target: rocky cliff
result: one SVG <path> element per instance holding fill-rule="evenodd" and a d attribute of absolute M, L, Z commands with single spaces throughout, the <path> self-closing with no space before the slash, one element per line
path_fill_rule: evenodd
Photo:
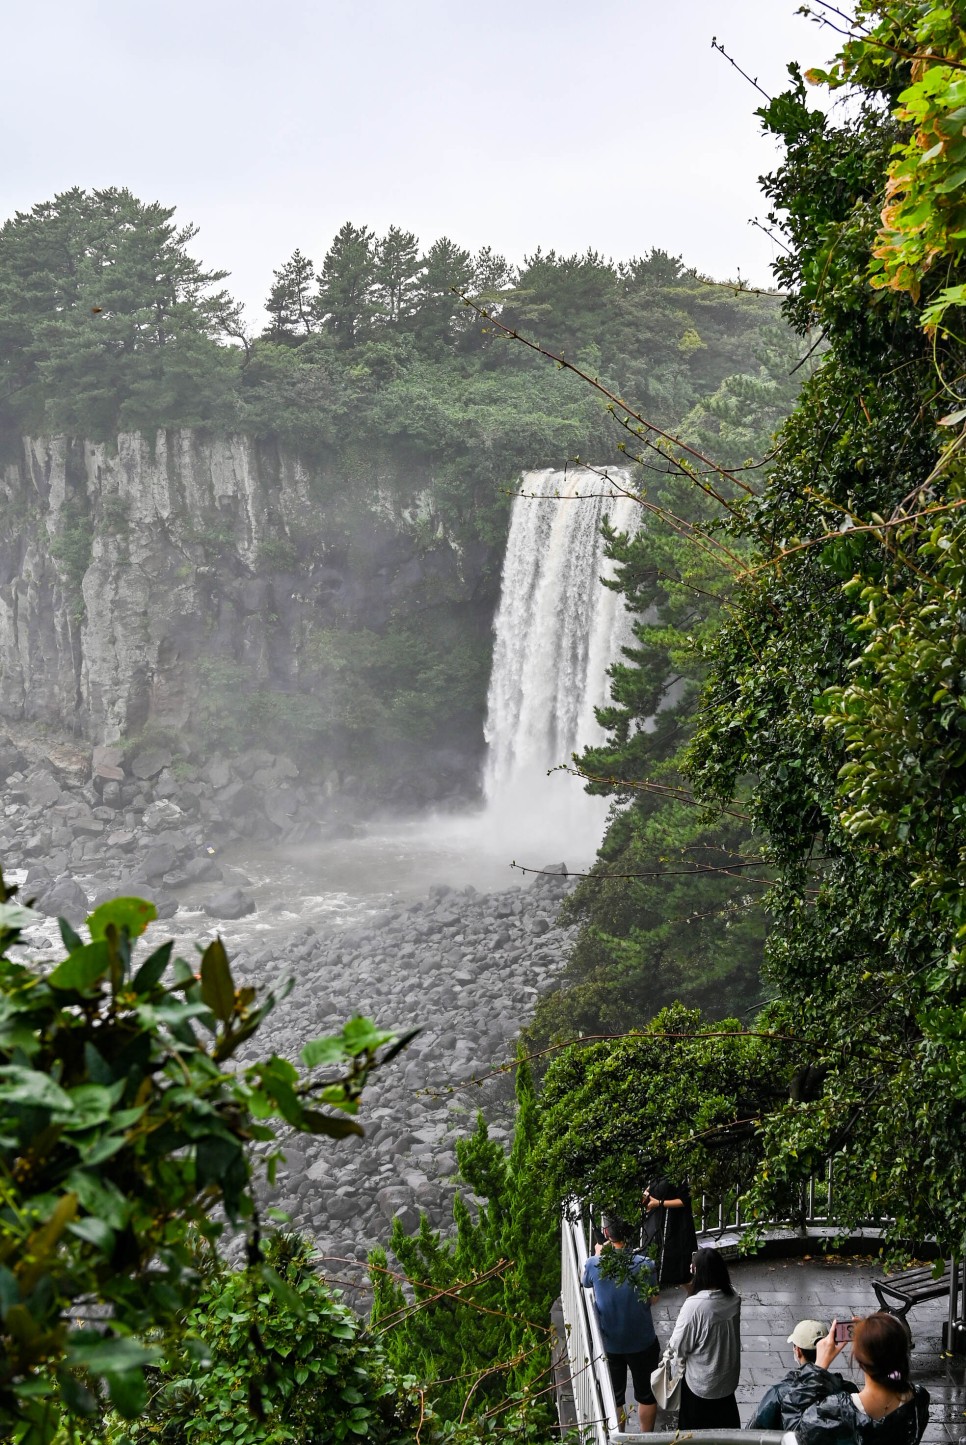
<path fill-rule="evenodd" d="M 488 545 L 440 514 L 431 473 L 417 465 L 383 458 L 359 460 L 348 476 L 344 463 L 308 462 L 269 443 L 184 429 L 122 435 L 111 445 L 54 437 L 24 440 L 18 457 L 3 467 L 0 489 L 0 716 L 16 722 L 41 722 L 101 745 L 142 736 L 204 754 L 264 741 L 308 754 L 321 772 L 357 770 L 354 742 L 361 756 L 390 752 L 395 773 L 434 760 L 426 775 L 436 774 L 442 724 L 399 706 L 374 723 L 358 693 L 368 676 L 380 707 L 391 710 L 406 678 L 434 649 L 442 666 L 464 648 L 459 736 L 447 773 L 472 772 L 479 749 L 490 625 L 499 583 L 499 542 Z M 437 683 L 449 699 L 460 691 L 443 675 Z"/>

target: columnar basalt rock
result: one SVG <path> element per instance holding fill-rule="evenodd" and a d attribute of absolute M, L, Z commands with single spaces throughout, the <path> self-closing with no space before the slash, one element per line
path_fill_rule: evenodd
<path fill-rule="evenodd" d="M 329 631 L 384 628 L 388 621 L 442 603 L 465 608 L 468 629 L 486 635 L 496 600 L 498 541 L 493 548 L 450 537 L 435 509 L 432 476 L 418 469 L 373 462 L 365 476 L 346 477 L 334 462 L 306 461 L 272 443 L 174 428 L 154 434 L 125 433 L 110 444 L 54 437 L 23 440 L 20 459 L 0 467 L 0 718 L 66 729 L 99 746 L 130 738 L 144 728 L 203 738 L 213 687 L 231 697 L 232 686 L 325 700 L 316 639 Z M 474 777 L 483 735 L 467 747 L 456 741 L 453 761 Z M 274 811 L 287 817 L 288 798 L 281 797 Z"/>

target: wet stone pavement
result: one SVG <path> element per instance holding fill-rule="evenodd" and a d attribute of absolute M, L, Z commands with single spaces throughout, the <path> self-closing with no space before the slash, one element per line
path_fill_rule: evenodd
<path fill-rule="evenodd" d="M 729 1262 L 733 1283 L 742 1297 L 742 1370 L 737 1395 L 743 1425 L 747 1424 L 766 1388 L 780 1378 L 795 1364 L 787 1338 L 797 1320 L 809 1317 L 827 1322 L 867 1314 L 879 1308 L 870 1282 L 882 1273 L 880 1266 L 867 1258 L 833 1255 L 786 1259 L 757 1258 Z M 923 1445 L 957 1445 L 966 1439 L 966 1360 L 944 1359 L 940 1334 L 948 1312 L 945 1298 L 913 1307 L 908 1317 L 913 1336 L 912 1379 L 927 1388 L 931 1397 L 929 1422 Z M 666 1342 L 685 1295 L 684 1288 L 664 1291 L 651 1307 L 661 1345 Z M 861 1384 L 861 1373 L 852 1367 L 850 1349 L 845 1350 L 832 1368 Z M 658 1413 L 657 1430 L 673 1429 L 675 1417 Z"/>

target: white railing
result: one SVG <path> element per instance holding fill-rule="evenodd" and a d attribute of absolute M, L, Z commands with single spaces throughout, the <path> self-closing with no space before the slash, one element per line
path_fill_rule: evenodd
<path fill-rule="evenodd" d="M 579 1216 L 571 1220 L 564 1216 L 561 1230 L 561 1300 L 567 1332 L 567 1346 L 575 1411 L 583 1445 L 604 1445 L 619 1429 L 613 1390 L 605 1359 L 596 1312 L 592 1302 L 592 1292 L 582 1288 L 581 1283 L 588 1252 L 584 1229 Z"/>

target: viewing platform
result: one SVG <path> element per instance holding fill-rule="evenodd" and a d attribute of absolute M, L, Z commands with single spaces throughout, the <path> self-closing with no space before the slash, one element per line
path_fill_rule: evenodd
<path fill-rule="evenodd" d="M 741 1298 L 741 1375 L 736 1394 L 743 1426 L 747 1424 L 766 1389 L 795 1365 L 787 1338 L 796 1322 L 806 1318 L 828 1321 L 870 1314 L 879 1308 L 872 1282 L 883 1275 L 881 1262 L 870 1255 L 809 1253 L 779 1258 L 770 1251 L 754 1257 L 728 1259 L 732 1281 Z M 912 1379 L 929 1390 L 931 1399 L 929 1420 L 922 1445 L 958 1445 L 966 1440 L 966 1358 L 943 1355 L 943 1330 L 948 1314 L 948 1301 L 940 1298 L 917 1304 L 907 1316 L 912 1335 Z M 574 1368 L 580 1356 L 579 1327 L 571 1332 L 569 1347 L 574 1412 L 570 1422 L 586 1441 L 659 1441 L 662 1432 L 674 1431 L 676 1412 L 658 1412 L 655 1436 L 642 1436 L 636 1432 L 636 1411 L 629 1379 L 627 1392 L 628 1430 L 618 1431 L 606 1367 Z M 685 1296 L 685 1286 L 663 1290 L 652 1304 L 652 1314 L 661 1345 L 666 1344 Z M 832 1368 L 861 1385 L 861 1373 L 851 1365 L 851 1353 L 847 1348 Z M 568 1319 L 580 1302 L 566 1299 L 568 1284 L 565 1268 L 563 1304 Z M 580 1235 L 564 1227 L 565 1255 Z M 756 1438 L 777 1443 L 780 1436 L 759 1433 L 743 1437 L 752 1445 Z M 694 1437 L 712 1442 L 712 1431 Z M 580 1291 L 589 1304 L 592 1291 Z M 588 1354 L 600 1347 L 589 1343 Z"/>

